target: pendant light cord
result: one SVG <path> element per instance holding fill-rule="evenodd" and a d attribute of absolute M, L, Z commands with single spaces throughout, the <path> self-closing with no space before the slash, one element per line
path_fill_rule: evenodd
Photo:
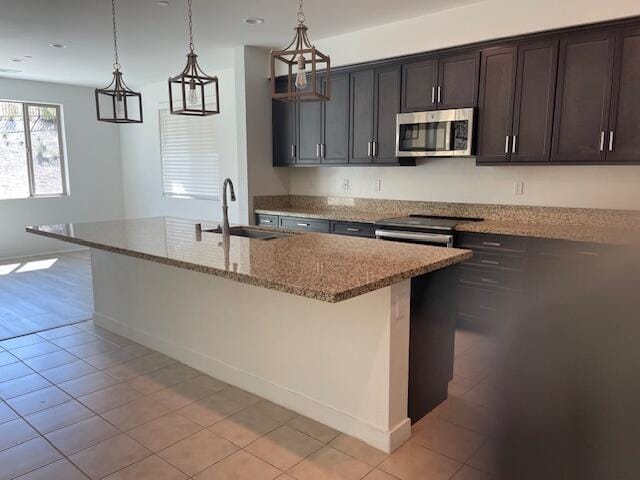
<path fill-rule="evenodd" d="M 305 21 L 305 16 L 303 10 L 303 0 L 299 0 L 299 6 L 297 14 L 297 17 L 299 24 L 303 24 Z"/>
<path fill-rule="evenodd" d="M 113 31 L 113 35 L 115 59 L 114 68 L 119 71 L 120 67 L 118 53 L 117 33 L 116 22 L 116 13 L 115 0 L 112 0 L 112 11 Z"/>
<path fill-rule="evenodd" d="M 192 28 L 192 0 L 188 0 L 188 17 L 189 39 L 189 45 L 191 53 L 195 52 L 194 51 L 193 37 Z"/>

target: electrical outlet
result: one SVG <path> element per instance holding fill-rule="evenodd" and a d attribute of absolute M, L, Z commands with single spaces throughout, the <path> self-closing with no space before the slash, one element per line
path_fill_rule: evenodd
<path fill-rule="evenodd" d="M 381 179 L 377 179 L 375 182 L 374 190 L 377 192 L 380 192 L 381 190 Z"/>
<path fill-rule="evenodd" d="M 524 193 L 524 181 L 514 182 L 513 192 L 514 190 L 514 195 L 519 196 L 523 195 Z"/>
<path fill-rule="evenodd" d="M 349 189 L 349 179 L 343 179 L 342 184 L 342 188 L 344 191 L 348 191 Z"/>

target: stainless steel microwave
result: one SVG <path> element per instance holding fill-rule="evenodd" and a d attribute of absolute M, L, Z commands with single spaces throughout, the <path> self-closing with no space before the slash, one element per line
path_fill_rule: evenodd
<path fill-rule="evenodd" d="M 396 151 L 396 157 L 447 157 L 470 156 L 474 153 L 473 148 L 474 108 L 469 108 L 461 109 L 442 110 L 397 114 Z"/>

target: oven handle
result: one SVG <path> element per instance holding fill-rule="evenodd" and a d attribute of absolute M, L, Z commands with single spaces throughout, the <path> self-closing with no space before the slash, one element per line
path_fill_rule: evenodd
<path fill-rule="evenodd" d="M 436 234 L 426 233 L 410 232 L 391 230 L 376 230 L 375 233 L 377 239 L 388 239 L 409 240 L 420 243 L 432 243 L 441 244 L 447 247 L 453 247 L 453 235 Z"/>

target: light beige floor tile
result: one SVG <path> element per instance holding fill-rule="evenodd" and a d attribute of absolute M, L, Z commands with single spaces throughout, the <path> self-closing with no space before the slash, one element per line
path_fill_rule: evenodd
<path fill-rule="evenodd" d="M 1 400 L 0 401 L 0 424 L 14 419 L 18 417 L 18 416 L 6 403 Z"/>
<path fill-rule="evenodd" d="M 13 447 L 26 441 L 38 437 L 39 435 L 29 424 L 20 418 L 14 419 L 14 420 L 0 424 L 0 451 Z"/>
<path fill-rule="evenodd" d="M 126 404 L 143 396 L 138 392 L 125 383 L 120 383 L 77 398 L 78 400 L 95 412 L 100 414 Z"/>
<path fill-rule="evenodd" d="M 63 350 L 58 351 L 47 354 L 34 357 L 24 360 L 24 363 L 34 370 L 39 371 L 47 370 L 76 361 L 78 358 Z"/>
<path fill-rule="evenodd" d="M 297 480 L 295 479 L 286 473 L 283 473 L 283 474 L 276 478 L 276 480 Z"/>
<path fill-rule="evenodd" d="M 166 390 L 173 392 L 175 395 L 163 398 L 167 401 L 171 401 L 174 405 L 178 402 L 183 404 L 177 407 L 183 406 L 206 397 L 214 393 L 219 392 L 229 387 L 228 385 L 220 381 L 204 375 L 200 375 L 190 379 L 168 387 Z M 164 396 L 158 393 L 158 396 L 162 398 Z"/>
<path fill-rule="evenodd" d="M 454 396 L 461 397 L 467 392 L 473 388 L 478 382 L 467 378 L 458 376 L 453 378 L 448 385 L 448 392 L 449 396 Z"/>
<path fill-rule="evenodd" d="M 479 433 L 485 433 L 490 432 L 493 426 L 489 410 L 485 407 L 466 401 L 456 397 L 451 397 L 438 407 L 439 411 L 439 417 L 459 426 L 473 430 Z"/>
<path fill-rule="evenodd" d="M 6 450 L 0 452 L 0 480 L 9 480 L 24 474 L 62 458 L 59 452 L 54 449 L 45 439 L 40 437 L 28 441 Z"/>
<path fill-rule="evenodd" d="M 5 400 L 51 386 L 51 383 L 46 380 L 38 374 L 31 374 L 0 383 L 0 398 Z"/>
<path fill-rule="evenodd" d="M 187 476 L 156 455 L 152 455 L 119 471 L 108 476 L 104 480 L 186 480 Z"/>
<path fill-rule="evenodd" d="M 14 363 L 19 361 L 17 358 L 7 351 L 2 350 L 1 352 L 0 350 L 0 366 L 2 366 Z"/>
<path fill-rule="evenodd" d="M 59 387 L 75 397 L 83 396 L 88 394 L 116 384 L 119 381 L 102 372 L 95 372 L 90 374 L 80 377 L 58 384 Z"/>
<path fill-rule="evenodd" d="M 128 431 L 128 434 L 150 450 L 157 452 L 168 447 L 177 442 L 201 430 L 201 426 L 176 413 L 170 413 Z"/>
<path fill-rule="evenodd" d="M 377 469 L 372 471 L 363 478 L 363 480 L 398 480 L 394 477 L 387 473 Z"/>
<path fill-rule="evenodd" d="M 324 445 L 320 442 L 298 431 L 286 426 L 282 426 L 267 435 L 260 438 L 248 446 L 246 450 L 282 470 L 285 471 L 306 457 L 318 450 Z"/>
<path fill-rule="evenodd" d="M 26 335 L 7 340 L 0 341 L 0 347 L 1 347 L 7 350 L 10 350 L 26 346 L 44 342 L 46 340 L 36 334 L 29 334 L 31 335 Z"/>
<path fill-rule="evenodd" d="M 103 340 L 98 340 L 93 342 L 92 342 L 68 348 L 66 350 L 76 356 L 80 358 L 84 358 L 92 356 L 109 351 L 118 349 L 118 346 L 110 342 Z"/>
<path fill-rule="evenodd" d="M 121 349 L 118 349 L 83 358 L 85 362 L 101 370 L 118 365 L 135 358 L 135 354 L 129 352 Z"/>
<path fill-rule="evenodd" d="M 299 415 L 294 412 L 281 406 L 266 400 L 262 400 L 249 408 L 263 414 L 279 422 L 284 423 L 297 417 Z"/>
<path fill-rule="evenodd" d="M 485 440 L 485 436 L 476 432 L 458 426 L 438 418 L 433 419 L 428 419 L 423 424 L 423 428 L 412 436 L 411 441 L 454 459 L 465 462 L 477 451 Z"/>
<path fill-rule="evenodd" d="M 81 333 L 82 330 L 75 326 L 69 325 L 44 331 L 38 333 L 39 336 L 45 339 L 49 340 L 75 334 Z"/>
<path fill-rule="evenodd" d="M 475 469 L 466 465 L 465 465 L 455 474 L 452 480 L 492 480 L 490 475 Z"/>
<path fill-rule="evenodd" d="M 497 471 L 498 461 L 497 451 L 495 441 L 490 439 L 486 441 L 484 445 L 471 457 L 467 463 L 472 467 L 487 473 L 494 473 Z"/>
<path fill-rule="evenodd" d="M 58 429 L 88 418 L 92 417 L 94 413 L 75 400 L 71 400 L 66 402 L 29 415 L 24 418 L 41 433 L 45 434 Z"/>
<path fill-rule="evenodd" d="M 234 387 L 230 387 L 189 405 L 179 410 L 180 413 L 195 422 L 205 427 L 211 426 L 224 418 L 252 405 L 261 400 L 259 398 Z"/>
<path fill-rule="evenodd" d="M 35 373 L 33 370 L 23 363 L 20 362 L 16 363 L 11 363 L 0 367 L 0 383 L 18 378 Z"/>
<path fill-rule="evenodd" d="M 150 455 L 151 452 L 124 433 L 70 456 L 70 460 L 91 478 L 95 480 L 100 479 L 108 475 L 124 468 Z"/>
<path fill-rule="evenodd" d="M 128 430 L 168 413 L 171 410 L 166 406 L 148 397 L 143 397 L 116 408 L 103 413 L 102 416 L 117 427 L 123 430 Z"/>
<path fill-rule="evenodd" d="M 138 358 L 155 352 L 153 350 L 140 344 L 133 342 L 129 345 L 121 347 L 122 350 L 134 355 L 134 358 Z"/>
<path fill-rule="evenodd" d="M 461 356 L 455 357 L 454 366 L 454 377 L 462 377 L 472 381 L 481 381 L 488 375 L 489 371 L 488 366 L 477 362 L 475 360 Z"/>
<path fill-rule="evenodd" d="M 240 450 L 202 472 L 195 477 L 196 480 L 271 480 L 279 476 L 282 472 L 274 467 L 245 451 Z"/>
<path fill-rule="evenodd" d="M 414 443 L 408 442 L 391 454 L 378 468 L 402 480 L 449 480 L 462 465 L 461 463 L 429 450 Z"/>
<path fill-rule="evenodd" d="M 175 364 L 160 369 L 153 372 L 136 377 L 128 381 L 129 385 L 140 392 L 146 395 L 153 393 L 189 379 L 201 375 L 198 371 L 183 364 Z"/>
<path fill-rule="evenodd" d="M 339 435 L 339 432 L 323 424 L 304 416 L 300 416 L 287 423 L 287 425 L 324 443 L 328 443 Z"/>
<path fill-rule="evenodd" d="M 239 449 L 231 443 L 207 430 L 203 430 L 191 436 L 160 452 L 160 456 L 180 470 L 192 476 L 202 471 L 231 454 Z"/>
<path fill-rule="evenodd" d="M 120 347 L 123 347 L 131 345 L 135 343 L 133 341 L 107 330 L 100 327 L 96 327 L 91 333 L 103 339 L 115 344 Z"/>
<path fill-rule="evenodd" d="M 93 373 L 97 371 L 95 368 L 81 360 L 76 360 L 74 362 L 54 368 L 41 371 L 40 374 L 52 382 L 58 384 Z"/>
<path fill-rule="evenodd" d="M 371 466 L 344 453 L 329 447 L 325 447 L 308 457 L 293 467 L 288 473 L 299 480 L 359 480 L 371 470 Z"/>
<path fill-rule="evenodd" d="M 210 430 L 237 445 L 241 447 L 245 447 L 258 438 L 279 427 L 282 423 L 269 417 L 261 411 L 251 407 L 235 414 L 209 427 Z"/>
<path fill-rule="evenodd" d="M 498 390 L 490 385 L 489 380 L 484 380 L 470 389 L 462 395 L 463 399 L 470 402 L 489 408 L 497 404 L 498 400 Z"/>
<path fill-rule="evenodd" d="M 57 448 L 66 455 L 70 455 L 86 448 L 104 441 L 119 434 L 119 430 L 98 416 L 94 416 L 46 434 L 45 437 Z"/>
<path fill-rule="evenodd" d="M 20 359 L 23 360 L 61 350 L 59 347 L 47 341 L 42 342 L 10 350 L 11 354 Z"/>
<path fill-rule="evenodd" d="M 66 349 L 77 346 L 97 341 L 98 337 L 87 332 L 80 332 L 72 335 L 65 336 L 50 340 L 53 343 L 57 345 L 62 348 Z"/>
<path fill-rule="evenodd" d="M 19 477 L 15 480 L 87 480 L 88 478 L 70 462 L 66 459 L 62 459 Z"/>
<path fill-rule="evenodd" d="M 374 466 L 378 465 L 387 458 L 388 454 L 369 445 L 358 439 L 347 435 L 341 434 L 330 443 L 329 445 L 334 448 L 350 455 L 370 465 Z"/>
<path fill-rule="evenodd" d="M 55 386 L 45 388 L 9 399 L 7 402 L 17 413 L 23 416 L 72 400 L 70 396 Z"/>

